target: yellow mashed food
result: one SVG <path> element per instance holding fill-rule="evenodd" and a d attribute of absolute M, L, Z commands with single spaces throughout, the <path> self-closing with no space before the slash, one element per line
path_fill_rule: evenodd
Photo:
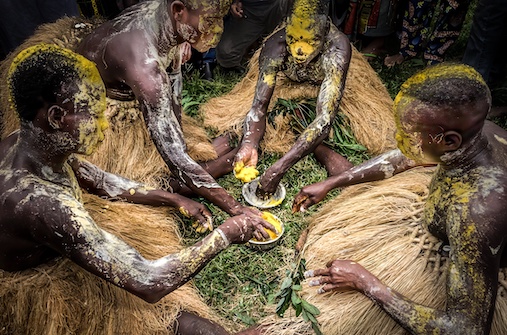
<path fill-rule="evenodd" d="M 234 166 L 234 171 L 235 177 L 245 183 L 247 183 L 251 181 L 256 178 L 259 174 L 259 171 L 254 167 L 245 167 L 243 162 L 239 162 Z"/>
<path fill-rule="evenodd" d="M 269 229 L 266 229 L 267 234 L 268 232 L 269 238 L 267 241 L 274 239 L 279 236 L 279 235 L 282 231 L 282 227 L 281 223 L 275 216 L 268 212 L 262 212 L 262 218 L 274 226 L 276 231 L 273 231 Z M 261 242 L 254 238 L 252 240 L 257 242 Z"/>

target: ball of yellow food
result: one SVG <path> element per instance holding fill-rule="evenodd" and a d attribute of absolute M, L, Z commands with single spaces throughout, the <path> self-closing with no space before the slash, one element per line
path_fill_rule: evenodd
<path fill-rule="evenodd" d="M 234 166 L 234 171 L 235 177 L 245 183 L 249 182 L 256 178 L 259 174 L 259 171 L 254 167 L 245 167 L 243 162 L 239 162 Z"/>
<path fill-rule="evenodd" d="M 274 239 L 280 234 L 282 230 L 281 223 L 275 216 L 268 212 L 262 212 L 262 218 L 274 226 L 276 231 L 273 231 L 269 229 L 266 229 L 270 239 Z"/>

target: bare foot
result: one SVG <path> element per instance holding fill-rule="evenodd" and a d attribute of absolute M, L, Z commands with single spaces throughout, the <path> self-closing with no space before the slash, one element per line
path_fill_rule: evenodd
<path fill-rule="evenodd" d="M 314 151 L 315 157 L 320 164 L 324 166 L 329 176 L 339 175 L 340 173 L 349 169 L 353 166 L 346 158 L 337 153 L 333 150 L 325 145 L 321 144 Z"/>
<path fill-rule="evenodd" d="M 394 65 L 398 65 L 404 62 L 405 59 L 404 56 L 398 53 L 399 54 L 388 56 L 384 59 L 384 64 L 388 67 L 393 67 Z"/>

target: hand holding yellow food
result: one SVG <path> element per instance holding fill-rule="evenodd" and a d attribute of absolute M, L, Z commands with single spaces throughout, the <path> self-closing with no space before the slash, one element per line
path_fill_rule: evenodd
<path fill-rule="evenodd" d="M 235 177 L 245 183 L 247 183 L 251 181 L 256 178 L 259 174 L 259 172 L 255 167 L 251 166 L 247 166 L 245 167 L 243 162 L 241 161 L 236 163 L 234 170 Z"/>
<path fill-rule="evenodd" d="M 269 223 L 273 225 L 276 231 L 273 231 L 269 229 L 266 229 L 266 233 L 267 232 L 269 236 L 269 240 L 275 239 L 276 238 L 281 234 L 282 230 L 281 222 L 272 214 L 268 212 L 264 211 L 263 213 L 262 211 L 262 218 L 268 222 Z M 259 241 L 254 238 L 253 239 L 253 240 L 259 242 Z"/>

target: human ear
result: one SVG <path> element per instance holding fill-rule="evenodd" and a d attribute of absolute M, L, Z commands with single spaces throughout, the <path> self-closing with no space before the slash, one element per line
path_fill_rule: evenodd
<path fill-rule="evenodd" d="M 57 105 L 53 105 L 48 109 L 47 116 L 48 122 L 52 129 L 56 130 L 62 128 L 63 120 L 67 113 L 67 110 Z"/>
<path fill-rule="evenodd" d="M 445 149 L 446 152 L 450 151 L 454 151 L 461 147 L 462 143 L 462 135 L 459 133 L 455 131 L 448 131 L 444 132 L 443 140 L 445 140 L 443 142 Z"/>
<path fill-rule="evenodd" d="M 175 21 L 181 21 L 182 17 L 184 13 L 183 13 L 186 7 L 185 6 L 181 1 L 173 1 L 171 4 L 171 12 Z"/>

